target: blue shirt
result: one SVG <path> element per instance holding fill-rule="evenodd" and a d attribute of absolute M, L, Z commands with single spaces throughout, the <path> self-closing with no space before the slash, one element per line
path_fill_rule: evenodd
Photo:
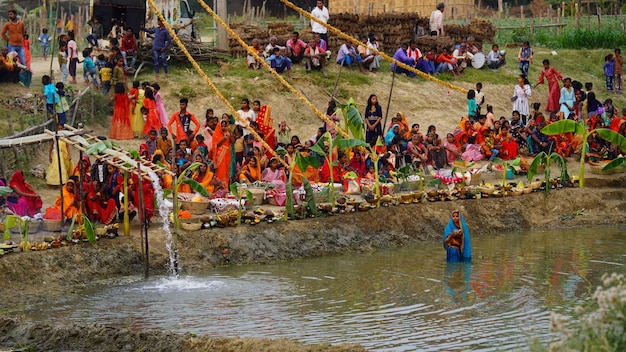
<path fill-rule="evenodd" d="M 152 29 L 144 29 L 145 32 L 150 33 L 155 35 L 153 42 L 153 50 L 167 49 L 171 43 L 172 39 L 169 33 L 165 27 L 161 29 L 160 27 L 156 27 Z"/>
<path fill-rule="evenodd" d="M 52 83 L 48 83 L 50 84 L 44 85 L 44 94 L 46 97 L 46 103 L 49 104 L 53 104 L 55 103 L 55 99 L 56 89 Z"/>
<path fill-rule="evenodd" d="M 39 39 L 40 42 L 42 47 L 48 47 L 49 45 L 49 36 L 46 32 L 46 34 L 41 34 L 38 39 Z"/>
<path fill-rule="evenodd" d="M 91 71 L 96 69 L 95 65 L 91 57 L 85 57 L 83 63 L 83 70 L 87 71 Z"/>
<path fill-rule="evenodd" d="M 614 76 L 615 62 L 615 61 L 610 60 L 612 61 L 608 61 L 604 64 L 603 69 L 606 76 Z"/>

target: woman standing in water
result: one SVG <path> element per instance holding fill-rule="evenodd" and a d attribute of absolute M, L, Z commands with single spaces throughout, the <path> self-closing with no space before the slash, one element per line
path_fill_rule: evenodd
<path fill-rule="evenodd" d="M 472 254 L 471 249 L 470 234 L 464 219 L 459 210 L 454 210 L 448 223 L 444 231 L 443 242 L 444 249 L 446 250 L 446 260 L 449 262 L 470 262 Z"/>

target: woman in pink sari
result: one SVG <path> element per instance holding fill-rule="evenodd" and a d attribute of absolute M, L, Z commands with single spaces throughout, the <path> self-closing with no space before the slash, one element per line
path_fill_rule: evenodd
<path fill-rule="evenodd" d="M 540 74 L 539 78 L 537 82 L 533 87 L 534 88 L 538 85 L 544 83 L 544 79 L 548 80 L 549 93 L 547 105 L 546 110 L 550 112 L 558 112 L 560 109 L 560 92 L 559 81 L 563 80 L 562 74 L 550 66 L 550 61 L 546 59 L 542 61 L 544 67 Z"/>
<path fill-rule="evenodd" d="M 29 184 L 25 181 L 23 171 L 19 170 L 14 173 L 9 182 L 9 185 L 18 197 L 15 210 L 16 214 L 23 216 L 25 215 L 32 216 L 39 212 L 42 206 L 42 201 L 40 196 L 35 191 L 32 185 Z M 24 210 L 24 205 L 26 206 Z"/>
<path fill-rule="evenodd" d="M 270 194 L 274 199 L 276 201 L 276 205 L 284 205 L 286 200 L 286 189 L 285 184 L 286 180 L 286 176 L 283 170 L 279 168 L 279 162 L 275 157 L 270 160 L 266 169 L 264 169 L 261 175 L 261 180 L 264 182 L 269 182 L 275 185 L 274 189 Z"/>

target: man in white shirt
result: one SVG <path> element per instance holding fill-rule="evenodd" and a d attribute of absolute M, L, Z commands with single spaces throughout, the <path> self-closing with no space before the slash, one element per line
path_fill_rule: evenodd
<path fill-rule="evenodd" d="M 328 10 L 324 5 L 323 0 L 317 0 L 317 4 L 315 8 L 311 11 L 311 15 L 322 22 L 326 24 L 329 19 L 329 14 Z M 321 38 L 328 43 L 327 28 L 313 20 L 311 20 L 312 33 L 316 34 L 314 33 L 320 34 Z"/>
<path fill-rule="evenodd" d="M 489 52 L 487 56 L 487 64 L 490 69 L 495 70 L 504 65 L 505 65 L 506 61 L 505 62 L 505 57 L 500 53 L 498 45 L 494 44 L 492 47 L 492 51 Z"/>
<path fill-rule="evenodd" d="M 278 45 L 276 36 L 270 36 L 270 41 L 265 48 L 264 52 L 263 53 L 264 57 L 267 58 L 273 54 L 273 49 L 278 47 L 281 51 L 282 50 L 286 48 L 285 46 Z"/>
<path fill-rule="evenodd" d="M 443 21 L 443 12 L 445 7 L 444 3 L 439 3 L 436 10 L 434 10 L 431 14 L 429 23 L 431 36 L 444 36 Z"/>

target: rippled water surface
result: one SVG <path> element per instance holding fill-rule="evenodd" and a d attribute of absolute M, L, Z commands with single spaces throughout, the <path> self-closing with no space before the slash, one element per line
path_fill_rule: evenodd
<path fill-rule="evenodd" d="M 545 342 L 551 339 L 548 329 L 550 311 L 568 314 L 579 304 L 589 299 L 604 272 L 626 272 L 626 229 L 603 229 L 518 233 L 495 236 L 474 236 L 472 240 L 474 259 L 473 264 L 446 264 L 444 250 L 439 242 L 422 243 L 417 246 L 371 253 L 312 259 L 277 264 L 219 268 L 177 279 L 157 278 L 107 288 L 78 298 L 61 306 L 47 307 L 35 315 L 64 322 L 113 324 L 145 329 L 159 329 L 215 335 L 257 337 L 286 337 L 308 343 L 329 343 L 356 342 L 371 350 L 432 351 L 473 349 L 481 351 L 523 349 L 535 338 Z"/>

